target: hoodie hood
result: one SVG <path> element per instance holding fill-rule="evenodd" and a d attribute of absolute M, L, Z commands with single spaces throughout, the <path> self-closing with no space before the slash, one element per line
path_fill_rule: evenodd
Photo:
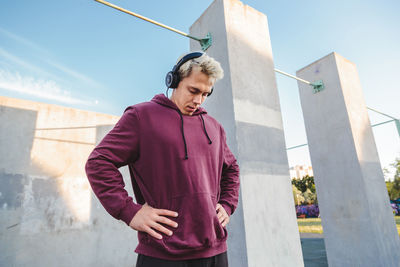
<path fill-rule="evenodd" d="M 179 109 L 174 102 L 173 102 L 163 94 L 156 94 L 151 101 L 169 108 L 176 110 L 180 113 L 181 113 Z M 204 108 L 200 107 L 192 114 L 192 116 L 196 115 L 207 114 L 207 112 Z"/>
<path fill-rule="evenodd" d="M 151 101 L 166 107 L 169 108 L 176 110 L 180 117 L 181 121 L 181 132 L 185 150 L 185 160 L 188 160 L 187 144 L 184 131 L 184 121 L 183 116 L 180 110 L 176 105 L 174 102 L 173 102 L 163 94 L 157 94 L 159 95 L 155 95 Z M 206 128 L 203 116 L 202 117 L 203 114 L 207 114 L 206 110 L 200 107 L 190 116 L 193 116 L 200 115 L 201 120 L 202 122 L 204 133 L 208 140 L 208 144 L 211 145 L 212 143 L 207 131 Z"/>

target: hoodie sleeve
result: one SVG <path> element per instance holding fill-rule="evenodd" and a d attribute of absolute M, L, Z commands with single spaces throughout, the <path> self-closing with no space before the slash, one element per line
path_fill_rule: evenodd
<path fill-rule="evenodd" d="M 229 215 L 233 214 L 237 206 L 238 202 L 240 182 L 239 179 L 239 167 L 236 159 L 229 148 L 226 142 L 226 136 L 225 132 L 221 126 L 222 131 L 223 153 L 224 154 L 222 175 L 220 184 L 221 190 L 220 198 L 219 202 L 224 208 Z"/>
<path fill-rule="evenodd" d="M 128 107 L 113 129 L 109 132 L 91 153 L 86 163 L 85 169 L 90 184 L 95 194 L 108 213 L 115 218 L 123 221 L 128 225 L 141 206 L 133 202 L 133 198 L 129 196 L 127 191 L 124 189 L 125 185 L 123 178 L 118 168 L 135 161 L 139 156 L 139 118 L 135 107 Z"/>

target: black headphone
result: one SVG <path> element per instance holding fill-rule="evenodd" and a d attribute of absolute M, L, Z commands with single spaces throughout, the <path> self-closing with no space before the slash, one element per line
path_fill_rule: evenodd
<path fill-rule="evenodd" d="M 198 58 L 204 55 L 206 53 L 200 52 L 193 52 L 186 55 L 173 67 L 172 71 L 170 71 L 166 74 L 165 81 L 167 88 L 171 88 L 173 89 L 177 88 L 180 81 L 180 79 L 178 71 L 181 66 L 186 62 L 192 59 L 197 58 Z M 211 95 L 213 91 L 213 87 L 210 92 L 207 96 Z"/>

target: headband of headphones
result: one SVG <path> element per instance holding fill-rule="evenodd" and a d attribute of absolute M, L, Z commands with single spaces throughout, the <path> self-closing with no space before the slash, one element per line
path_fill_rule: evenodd
<path fill-rule="evenodd" d="M 168 72 L 166 76 L 165 81 L 167 88 L 173 88 L 173 89 L 177 88 L 180 81 L 180 79 L 178 71 L 181 66 L 188 61 L 195 58 L 198 58 L 204 55 L 206 53 L 200 52 L 193 52 L 186 55 L 173 67 L 172 71 Z M 212 94 L 213 88 L 212 88 L 210 93 L 207 95 L 209 96 Z"/>

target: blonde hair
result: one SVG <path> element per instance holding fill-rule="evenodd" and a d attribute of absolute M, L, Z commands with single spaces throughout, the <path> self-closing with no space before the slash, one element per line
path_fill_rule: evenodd
<path fill-rule="evenodd" d="M 223 78 L 224 74 L 223 70 L 219 62 L 217 61 L 213 58 L 204 53 L 201 57 L 195 58 L 190 60 L 186 62 L 180 67 L 178 71 L 180 79 L 181 80 L 182 80 L 187 77 L 192 73 L 193 68 L 199 68 L 201 72 L 207 75 L 214 84 L 217 80 L 218 80 Z M 179 61 L 184 55 L 177 60 Z"/>

